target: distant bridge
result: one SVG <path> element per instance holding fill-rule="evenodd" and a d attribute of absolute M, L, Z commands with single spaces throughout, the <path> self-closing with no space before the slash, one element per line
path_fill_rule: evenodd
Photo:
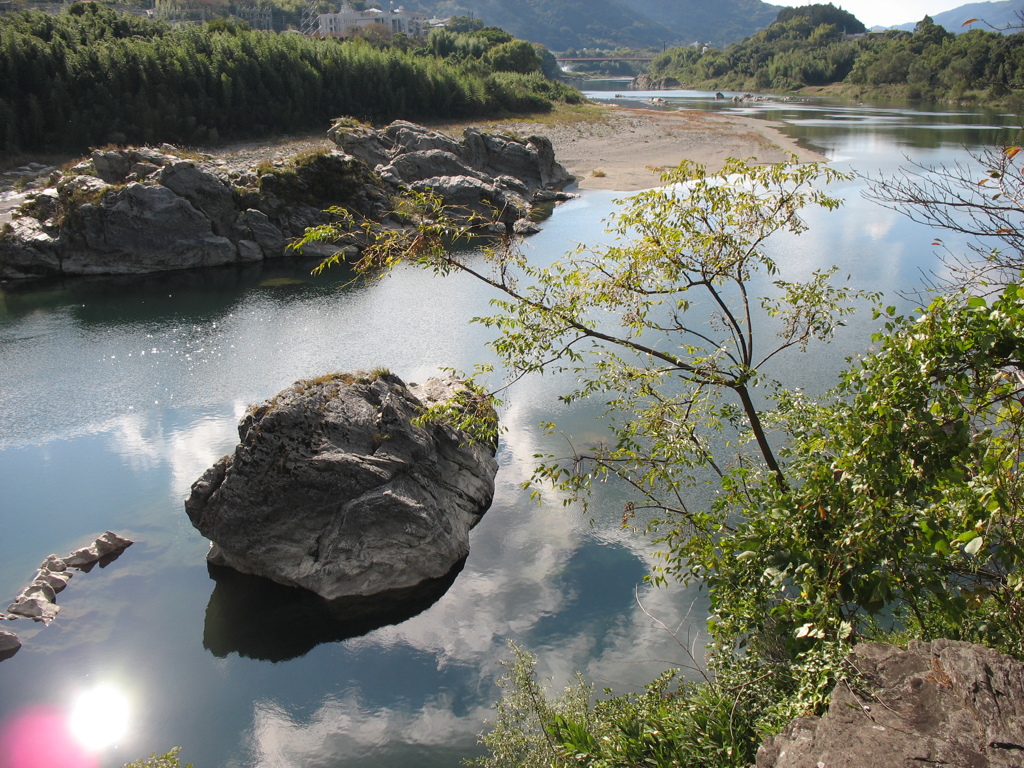
<path fill-rule="evenodd" d="M 566 63 L 591 62 L 606 62 L 610 61 L 623 62 L 652 62 L 653 56 L 644 57 L 640 56 L 618 56 L 596 57 L 574 57 L 556 56 L 556 59 L 559 64 Z"/>

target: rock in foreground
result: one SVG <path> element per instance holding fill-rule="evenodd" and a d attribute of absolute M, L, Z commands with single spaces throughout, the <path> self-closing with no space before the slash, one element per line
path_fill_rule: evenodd
<path fill-rule="evenodd" d="M 195 483 L 184 506 L 194 526 L 213 543 L 208 561 L 283 584 L 306 588 L 328 599 L 410 587 L 445 574 L 468 553 L 468 534 L 492 501 L 496 468 L 493 446 L 472 442 L 466 434 L 437 423 L 418 428 L 410 422 L 427 406 L 446 401 L 466 387 L 455 378 L 431 379 L 421 386 L 408 386 L 391 374 L 365 376 L 336 374 L 311 381 L 301 381 L 250 411 L 239 424 L 240 443 L 233 454 L 222 458 Z"/>
<path fill-rule="evenodd" d="M 929 642 L 912 642 L 907 649 L 873 643 L 857 645 L 850 660 L 870 689 L 855 695 L 849 686 L 840 683 L 833 692 L 828 713 L 821 718 L 803 717 L 794 721 L 781 734 L 768 740 L 758 751 L 756 768 L 817 768 L 821 766 L 847 766 L 859 768 L 906 768 L 936 764 L 953 768 L 1009 768 L 1024 765 L 1024 663 L 979 645 L 947 640 Z"/>

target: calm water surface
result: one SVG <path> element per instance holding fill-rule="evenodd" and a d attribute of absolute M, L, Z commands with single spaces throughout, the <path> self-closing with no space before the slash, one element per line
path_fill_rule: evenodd
<path fill-rule="evenodd" d="M 194 480 L 237 442 L 236 424 L 247 405 L 265 399 L 297 379 L 332 371 L 387 367 L 407 380 L 421 381 L 444 365 L 464 369 L 489 359 L 487 331 L 468 322 L 486 311 L 491 294 L 469 279 L 402 270 L 374 284 L 352 285 L 343 269 L 312 278 L 308 265 L 264 266 L 132 278 L 71 280 L 51 286 L 2 286 L 0 308 L 0 593 L 14 597 L 47 553 L 67 553 L 109 528 L 138 541 L 108 567 L 77 575 L 58 599 L 62 612 L 49 628 L 21 621 L 5 625 L 20 634 L 26 647 L 0 666 L 0 768 L 16 766 L 12 745 L 36 742 L 56 751 L 69 718 L 94 755 L 79 765 L 111 766 L 177 745 L 195 766 L 451 766 L 478 752 L 477 735 L 490 715 L 508 639 L 540 655 L 542 674 L 560 685 L 578 668 L 598 685 L 623 689 L 642 684 L 666 666 L 687 664 L 686 655 L 644 609 L 699 647 L 704 616 L 701 595 L 677 588 L 653 590 L 641 583 L 652 557 L 643 539 L 617 530 L 622 500 L 610 489 L 593 504 L 593 523 L 557 503 L 536 507 L 521 489 L 535 452 L 560 448 L 534 429 L 539 420 L 561 419 L 579 442 L 602 435 L 595 410 L 561 406 L 557 379 L 546 377 L 519 383 L 508 397 L 495 503 L 473 533 L 470 558 L 448 591 L 430 606 L 404 610 L 394 624 L 327 626 L 314 615 L 298 615 L 276 598 L 212 577 L 204 562 L 207 544 L 189 525 L 181 504 Z M 839 169 L 891 173 L 909 157 L 927 164 L 956 161 L 967 147 L 1012 139 L 1013 118 L 995 114 L 817 103 L 734 105 L 697 92 L 628 92 L 622 104 L 667 97 L 671 108 L 726 110 L 783 121 L 789 133 L 826 154 Z M 838 263 L 854 284 L 893 295 L 920 285 L 923 272 L 940 270 L 930 232 L 860 197 L 864 180 L 842 184 L 843 212 L 808 216 L 812 230 L 775 246 L 787 278 Z M 577 242 L 597 243 L 620 194 L 593 192 L 560 207 L 527 247 L 538 261 L 555 259 Z M 815 391 L 828 387 L 844 356 L 864 350 L 871 319 L 864 312 L 831 348 L 787 364 L 786 381 Z"/>

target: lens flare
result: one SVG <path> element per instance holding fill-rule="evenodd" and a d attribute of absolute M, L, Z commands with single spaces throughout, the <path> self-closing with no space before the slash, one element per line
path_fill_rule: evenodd
<path fill-rule="evenodd" d="M 70 732 L 83 747 L 90 750 L 98 750 L 115 744 L 127 733 L 130 716 L 130 707 L 127 697 L 113 686 L 103 685 L 80 693 L 75 699 L 70 710 L 69 723 Z"/>
<path fill-rule="evenodd" d="M 66 714 L 54 707 L 38 706 L 24 711 L 7 722 L 0 732 L 0 768 L 95 768 L 98 764 L 96 757 L 77 741 L 70 731 Z"/>

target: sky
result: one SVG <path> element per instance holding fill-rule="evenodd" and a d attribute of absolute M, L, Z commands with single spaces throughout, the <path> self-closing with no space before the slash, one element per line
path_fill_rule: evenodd
<path fill-rule="evenodd" d="M 933 15 L 956 8 L 977 0 L 830 0 L 834 5 L 851 13 L 869 28 L 877 25 L 888 26 L 919 21 L 926 15 Z M 765 0 L 773 4 L 793 7 L 828 1 L 829 0 Z"/>

